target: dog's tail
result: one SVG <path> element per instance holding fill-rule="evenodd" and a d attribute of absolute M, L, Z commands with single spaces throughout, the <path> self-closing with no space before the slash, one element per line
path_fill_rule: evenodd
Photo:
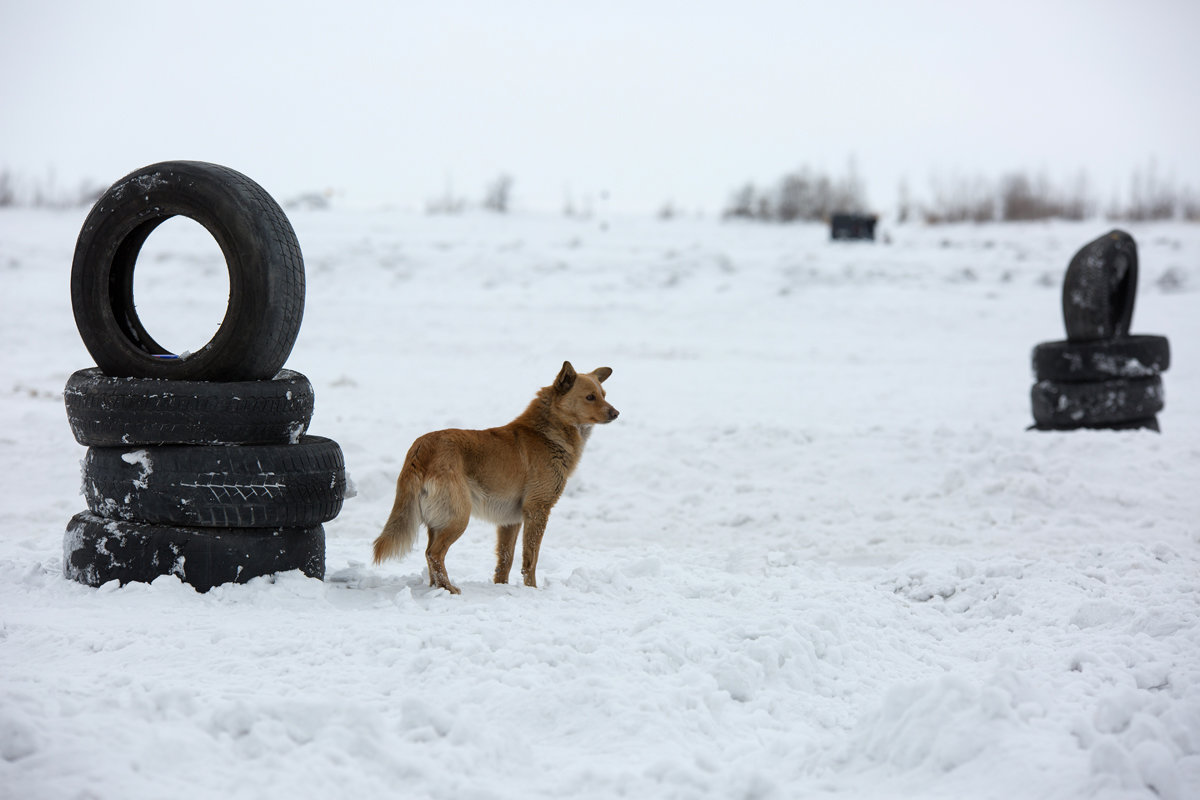
<path fill-rule="evenodd" d="M 406 463 L 397 480 L 397 487 L 394 505 L 390 515 L 381 533 L 374 542 L 373 548 L 375 565 L 389 558 L 402 558 L 412 550 L 418 536 L 418 531 L 421 520 L 419 499 L 423 481 L 412 463 L 411 459 L 406 459 Z"/>

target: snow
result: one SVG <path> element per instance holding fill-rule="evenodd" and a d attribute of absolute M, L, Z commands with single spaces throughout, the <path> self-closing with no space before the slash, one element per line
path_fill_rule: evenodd
<path fill-rule="evenodd" d="M 134 487 L 143 489 L 147 488 L 149 475 L 153 473 L 153 464 L 149 449 L 141 449 L 127 453 L 121 455 L 121 460 L 132 465 L 137 465 L 140 471 L 139 476 L 131 481 Z"/>
<path fill-rule="evenodd" d="M 291 573 L 197 593 L 171 575 L 147 584 L 90 588 L 62 578 L 64 525 L 79 510 L 79 458 L 60 397 L 68 375 L 91 363 L 74 327 L 67 286 L 74 241 L 86 212 L 0 212 L 4 384 L 0 385 L 0 450 L 7 464 L 0 527 L 0 798 L 644 797 L 1185 798 L 1200 796 L 1200 320 L 1200 226 L 1136 225 L 1141 283 L 1131 331 L 1171 337 L 1162 431 L 1031 432 L 1029 352 L 1037 342 L 1063 338 L 1061 280 L 1073 252 L 1109 229 L 1103 222 L 925 228 L 881 225 L 889 244 L 831 243 L 823 226 L 764 227 L 698 219 L 429 216 L 341 211 L 292 213 L 309 276 L 304 326 L 287 366 L 309 375 L 318 396 L 311 432 L 340 442 L 358 494 L 327 527 L 326 581 Z M 579 368 L 614 367 L 606 389 L 621 418 L 597 430 L 546 531 L 536 589 L 492 585 L 494 530 L 476 522 L 450 551 L 447 564 L 462 596 L 429 589 L 420 554 L 374 568 L 369 549 L 390 509 L 401 458 L 414 437 L 435 428 L 503 425 L 552 379 L 565 358 Z M 162 294 L 139 299 L 140 305 L 178 303 L 172 316 L 211 331 L 192 311 L 214 273 L 165 240 L 179 267 Z"/>

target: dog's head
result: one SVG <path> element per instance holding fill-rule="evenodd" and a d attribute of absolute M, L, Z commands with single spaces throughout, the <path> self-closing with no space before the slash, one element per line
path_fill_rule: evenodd
<path fill-rule="evenodd" d="M 589 373 L 578 374 L 568 360 L 563 365 L 552 387 L 556 405 L 565 419 L 574 424 L 584 425 L 597 424 L 605 424 L 616 419 L 620 413 L 606 401 L 606 393 L 601 384 L 613 373 L 610 367 L 600 367 Z"/>

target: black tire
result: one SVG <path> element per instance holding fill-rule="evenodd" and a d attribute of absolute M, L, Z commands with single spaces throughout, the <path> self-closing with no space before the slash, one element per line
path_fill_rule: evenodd
<path fill-rule="evenodd" d="M 85 512 L 73 517 L 68 524 L 64 540 L 64 577 L 92 586 L 99 586 L 111 580 L 149 582 L 162 575 L 175 574 L 201 592 L 227 582 L 244 583 L 252 578 L 297 569 L 307 576 L 323 580 L 325 564 L 325 538 L 322 526 L 273 529 L 210 529 L 161 526 L 104 519 Z"/>
<path fill-rule="evenodd" d="M 1099 426 L 1081 426 L 1087 428 L 1102 428 L 1108 430 L 1150 430 L 1156 432 L 1161 432 L 1158 418 L 1155 416 L 1143 419 L 1133 420 L 1125 422 L 1108 424 Z M 1068 428 L 1034 424 L 1027 430 L 1053 431 L 1076 430 L 1076 426 Z"/>
<path fill-rule="evenodd" d="M 333 520 L 342 508 L 346 484 L 343 455 L 337 443 L 323 437 L 307 436 L 294 445 L 120 447 L 89 448 L 82 465 L 82 488 L 90 512 L 106 518 L 166 525 L 244 528 L 305 527 Z"/>
<path fill-rule="evenodd" d="M 201 162 L 175 161 L 149 165 L 122 178 L 99 199 L 86 218 L 77 241 L 71 276 L 71 293 L 75 319 L 84 344 L 102 371 L 111 376 L 214 381 L 268 380 L 275 375 L 286 361 L 301 326 L 305 288 L 303 261 L 295 233 L 281 208 L 258 184 L 230 168 Z M 133 273 L 140 249 L 151 232 L 164 221 L 181 214 L 206 227 L 222 249 L 229 269 L 229 305 L 215 336 L 201 348 L 185 358 L 176 357 L 155 341 L 138 318 L 133 295 Z"/>
<path fill-rule="evenodd" d="M 1074 342 L 1068 340 L 1039 343 L 1032 351 L 1032 363 L 1035 379 L 1065 382 L 1092 382 L 1122 378 L 1131 379 L 1151 377 L 1166 371 L 1170 364 L 1170 351 L 1167 337 L 1154 335 L 1137 335 L 1099 341 Z"/>
<path fill-rule="evenodd" d="M 1072 429 L 1084 427 L 1099 427 L 1108 428 L 1127 423 L 1133 423 L 1154 417 L 1164 406 L 1164 396 L 1161 376 L 1133 380 L 1120 379 L 1086 383 L 1073 383 L 1044 380 L 1036 383 L 1031 391 L 1033 417 L 1036 427 L 1050 429 Z"/>
<path fill-rule="evenodd" d="M 1127 232 L 1114 230 L 1085 245 L 1070 261 L 1064 280 L 1062 302 L 1067 339 L 1071 341 L 1090 341 L 1123 336 L 1130 330 L 1138 279 L 1138 264 L 1136 242 Z"/>
<path fill-rule="evenodd" d="M 312 386 L 303 374 L 283 369 L 273 380 L 225 382 L 179 381 L 105 376 L 97 367 L 75 372 L 68 380 L 64 392 L 67 417 L 76 441 L 83 445 L 100 447 L 175 444 L 231 444 L 296 443 L 307 429 L 315 406 Z"/>

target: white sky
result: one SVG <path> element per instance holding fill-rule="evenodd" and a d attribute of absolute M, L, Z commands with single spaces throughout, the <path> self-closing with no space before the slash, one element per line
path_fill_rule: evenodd
<path fill-rule="evenodd" d="M 750 179 L 763 185 L 804 164 L 841 176 L 852 158 L 876 207 L 892 207 L 902 178 L 917 196 L 928 193 L 932 177 L 998 176 L 1008 170 L 1042 171 L 1059 183 L 1085 169 L 1103 201 L 1126 189 L 1133 171 L 1155 161 L 1159 177 L 1200 189 L 1200 0 L 1033 0 L 873 2 L 862 0 L 694 2 L 379 1 L 294 2 L 81 2 L 0 0 L 0 169 L 71 188 L 86 180 L 106 185 L 139 166 L 166 159 L 205 159 L 240 169 L 282 200 L 306 191 L 336 189 L 344 204 L 419 208 L 448 187 L 475 202 L 495 175 L 511 173 L 517 207 L 558 211 L 569 192 L 577 204 L 590 196 L 614 210 L 653 211 L 668 200 L 685 209 L 718 212 L 733 190 Z"/>

